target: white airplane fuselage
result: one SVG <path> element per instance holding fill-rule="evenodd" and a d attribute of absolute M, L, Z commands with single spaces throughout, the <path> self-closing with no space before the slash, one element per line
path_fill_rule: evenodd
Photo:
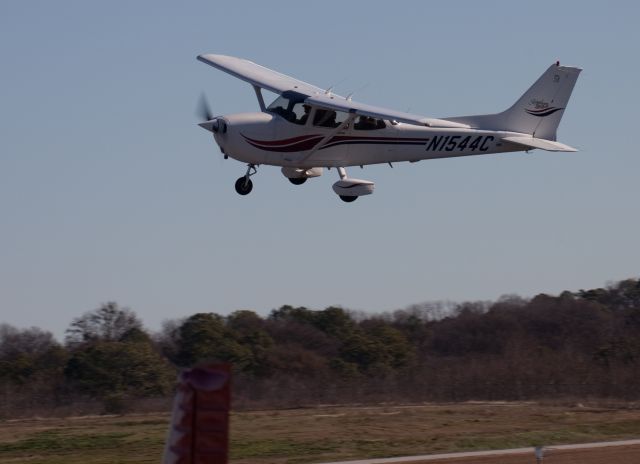
<path fill-rule="evenodd" d="M 300 168 L 323 167 L 343 167 L 408 161 L 413 162 L 430 159 L 519 151 L 522 149 L 500 141 L 511 132 L 465 129 L 432 128 L 386 121 L 386 127 L 372 130 L 358 130 L 351 125 L 337 132 L 332 128 L 313 126 L 310 121 L 305 125 L 298 125 L 290 122 L 278 115 L 264 112 L 227 115 L 222 117 L 227 130 L 214 133 L 215 140 L 226 155 L 239 161 L 250 164 Z M 326 136 L 330 137 L 319 149 L 308 155 Z"/>
<path fill-rule="evenodd" d="M 331 188 L 344 202 L 351 202 L 359 197 L 373 193 L 375 185 L 372 181 L 348 177 L 346 167 L 500 153 L 540 149 L 555 152 L 573 152 L 577 149 L 556 141 L 556 132 L 581 69 L 562 65 L 558 62 L 553 63 L 515 103 L 502 112 L 440 119 L 406 113 L 356 102 L 349 97 L 343 97 L 244 59 L 218 54 L 198 55 L 199 60 L 250 84 L 255 92 L 261 112 L 213 116 L 204 98 L 200 107 L 201 127 L 211 132 L 225 155 L 247 164 L 245 175 L 236 180 L 235 189 L 238 194 L 247 195 L 254 188 L 250 177 L 256 174 L 258 165 L 280 166 L 284 176 L 295 186 L 322 175 L 324 168 L 336 168 L 339 179 Z M 267 107 L 262 90 L 274 92 L 278 97 Z"/>

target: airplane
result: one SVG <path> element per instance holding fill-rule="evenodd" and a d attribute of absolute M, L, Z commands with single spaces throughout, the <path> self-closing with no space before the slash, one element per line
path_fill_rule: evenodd
<path fill-rule="evenodd" d="M 355 102 L 350 95 L 345 97 L 334 94 L 331 88 L 325 90 L 244 59 L 216 54 L 201 54 L 196 59 L 249 83 L 254 88 L 260 112 L 213 116 L 204 96 L 200 106 L 201 127 L 211 132 L 225 159 L 229 157 L 247 164 L 246 173 L 235 182 L 237 194 L 248 195 L 253 189 L 252 177 L 260 165 L 280 166 L 283 175 L 296 185 L 302 185 L 307 179 L 321 176 L 324 168 L 336 168 L 340 179 L 333 184 L 333 191 L 346 203 L 374 192 L 374 182 L 347 176 L 346 167 L 387 163 L 414 162 L 431 159 L 523 151 L 535 149 L 557 152 L 576 152 L 575 148 L 556 141 L 556 132 L 581 69 L 554 62 L 510 108 L 495 114 L 439 118 L 431 118 Z M 264 102 L 263 89 L 279 96 L 268 105 Z"/>

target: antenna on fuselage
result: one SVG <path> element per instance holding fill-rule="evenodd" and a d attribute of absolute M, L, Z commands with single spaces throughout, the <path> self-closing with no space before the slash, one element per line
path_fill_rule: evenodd
<path fill-rule="evenodd" d="M 352 97 L 355 93 L 360 91 L 364 89 L 370 85 L 369 81 L 355 90 L 349 93 L 347 97 L 346 98 L 347 101 L 351 101 L 352 99 Z"/>
<path fill-rule="evenodd" d="M 346 77 L 333 84 L 325 90 L 324 94 L 329 96 L 332 95 L 334 88 L 338 86 L 344 82 L 349 78 Z"/>

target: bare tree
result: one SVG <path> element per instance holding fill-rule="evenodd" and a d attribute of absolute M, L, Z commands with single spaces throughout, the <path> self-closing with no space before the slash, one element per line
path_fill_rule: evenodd
<path fill-rule="evenodd" d="M 128 308 L 120 308 L 116 302 L 108 302 L 97 309 L 86 313 L 82 316 L 75 319 L 67 330 L 65 340 L 67 344 L 72 347 L 83 343 L 99 341 L 119 341 L 123 340 L 127 333 L 133 330 L 142 331 L 142 323 L 137 317 L 135 313 Z"/>

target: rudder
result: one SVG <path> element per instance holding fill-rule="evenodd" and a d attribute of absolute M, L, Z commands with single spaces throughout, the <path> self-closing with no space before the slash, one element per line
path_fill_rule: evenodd
<path fill-rule="evenodd" d="M 558 62 L 548 68 L 542 75 L 513 106 L 500 115 L 504 117 L 505 130 L 530 134 L 537 138 L 555 141 L 557 129 L 574 87 L 581 69 L 574 67 L 560 66 Z"/>
<path fill-rule="evenodd" d="M 474 128 L 507 131 L 528 134 L 538 138 L 555 141 L 557 129 L 578 77 L 582 70 L 576 67 L 562 66 L 557 61 L 547 69 L 523 95 L 508 109 L 498 114 L 446 118 L 446 120 L 467 124 Z"/>

